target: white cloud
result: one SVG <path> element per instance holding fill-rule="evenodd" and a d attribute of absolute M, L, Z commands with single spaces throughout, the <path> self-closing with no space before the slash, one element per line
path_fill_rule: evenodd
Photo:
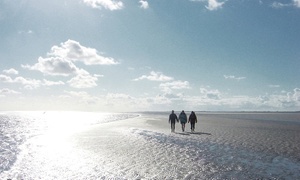
<path fill-rule="evenodd" d="M 242 96 L 238 96 L 225 99 L 221 99 L 224 103 L 224 105 L 231 105 L 231 107 L 235 107 L 238 109 L 243 110 L 252 110 L 250 109 L 257 110 L 298 110 L 300 106 L 300 90 L 299 88 L 295 88 L 292 92 L 288 92 L 284 94 L 269 94 L 263 95 L 256 97 Z"/>
<path fill-rule="evenodd" d="M 292 2 L 290 3 L 284 3 L 278 2 L 276 1 L 271 4 L 271 8 L 272 7 L 277 9 L 287 7 L 291 7 L 293 6 L 297 8 L 300 8 L 300 0 L 292 0 Z"/>
<path fill-rule="evenodd" d="M 300 88 L 296 88 L 295 87 L 294 92 L 292 96 L 294 101 L 298 102 L 299 104 L 300 102 Z"/>
<path fill-rule="evenodd" d="M 34 79 L 26 78 L 19 76 L 15 78 L 14 79 L 8 76 L 0 74 L 0 81 L 1 81 L 5 83 L 18 83 L 24 85 L 29 88 L 33 89 L 37 88 L 41 86 L 41 81 L 39 80 Z"/>
<path fill-rule="evenodd" d="M 18 34 L 33 34 L 33 31 L 32 30 L 22 31 L 23 30 L 19 31 L 18 30 Z"/>
<path fill-rule="evenodd" d="M 238 80 L 236 81 L 242 80 L 247 78 L 245 77 L 236 77 L 233 75 L 224 75 L 224 78 L 227 79 Z"/>
<path fill-rule="evenodd" d="M 149 7 L 149 6 L 148 2 L 144 0 L 140 0 L 139 3 L 141 4 L 140 7 L 140 8 L 144 9 L 148 9 Z"/>
<path fill-rule="evenodd" d="M 96 49 L 82 46 L 79 42 L 72 40 L 68 40 L 65 42 L 60 44 L 60 46 L 53 46 L 50 53 L 47 54 L 50 56 L 58 57 L 72 61 L 82 61 L 84 64 L 89 65 L 112 65 L 119 64 L 113 58 L 109 57 L 104 57 L 98 54 L 97 50 Z"/>
<path fill-rule="evenodd" d="M 96 80 L 97 82 L 98 78 L 89 74 L 87 71 L 83 70 L 81 70 L 77 75 L 67 82 L 69 83 L 71 87 L 78 88 L 89 88 L 96 87 L 97 85 Z"/>
<path fill-rule="evenodd" d="M 175 94 L 171 93 L 165 93 L 163 96 L 169 99 L 176 100 L 181 99 L 185 96 L 181 93 Z"/>
<path fill-rule="evenodd" d="M 300 7 L 300 0 L 293 0 L 294 4 L 294 6 L 298 7 L 299 9 Z"/>
<path fill-rule="evenodd" d="M 73 62 L 77 61 L 81 61 L 87 65 L 106 65 L 119 64 L 112 58 L 105 57 L 98 55 L 97 49 L 89 48 L 80 45 L 80 43 L 72 40 L 69 40 L 61 44 L 61 46 L 53 46 L 50 53 L 48 53 L 48 57 L 44 58 L 39 56 L 38 63 L 32 66 L 28 65 L 22 65 L 23 68 L 31 70 L 36 70 L 48 75 L 58 76 L 67 76 L 71 75 L 78 74 L 79 69 L 78 69 Z"/>
<path fill-rule="evenodd" d="M 77 74 L 78 68 L 70 61 L 60 57 L 53 57 L 45 58 L 39 57 L 38 62 L 32 66 L 28 65 L 21 65 L 23 69 L 36 70 L 41 72 L 44 74 L 56 76 L 68 76 L 73 74 Z"/>
<path fill-rule="evenodd" d="M 104 75 L 94 74 L 94 77 L 104 77 Z"/>
<path fill-rule="evenodd" d="M 89 6 L 93 7 L 91 8 L 96 8 L 101 9 L 102 7 L 106 9 L 113 10 L 119 10 L 123 8 L 124 6 L 122 2 L 121 1 L 107 0 L 83 0 L 83 2 Z"/>
<path fill-rule="evenodd" d="M 162 91 L 167 93 L 171 93 L 173 89 L 188 89 L 190 88 L 189 83 L 188 81 L 172 81 L 174 82 L 170 82 L 162 83 L 160 84 L 159 87 Z"/>
<path fill-rule="evenodd" d="M 268 85 L 268 87 L 273 88 L 279 88 L 281 86 L 279 85 Z"/>
<path fill-rule="evenodd" d="M 132 97 L 126 94 L 120 93 L 108 93 L 106 97 L 106 98 L 111 99 L 134 99 Z"/>
<path fill-rule="evenodd" d="M 246 95 L 234 96 L 227 95 L 223 93 L 216 89 L 212 89 L 208 87 L 203 87 L 205 88 L 200 88 L 200 95 L 196 96 L 181 96 L 180 98 L 176 98 L 167 96 L 163 96 L 170 100 L 172 104 L 181 104 L 181 106 L 187 105 L 190 109 L 207 110 L 232 110 L 241 111 L 246 110 L 253 111 L 251 110 L 258 111 L 256 110 L 262 111 L 266 110 L 267 111 L 272 110 L 270 111 L 291 110 L 299 110 L 300 104 L 300 88 L 296 88 L 290 92 L 286 92 L 278 94 L 277 93 L 251 97 Z"/>
<path fill-rule="evenodd" d="M 206 9 L 207 9 L 211 11 L 221 9 L 227 0 L 222 2 L 218 2 L 218 0 L 191 0 L 189 1 L 198 2 L 207 2 L 208 4 L 206 7 L 205 5 Z"/>
<path fill-rule="evenodd" d="M 39 80 L 34 79 L 26 78 L 19 76 L 15 78 L 14 79 L 8 76 L 0 74 L 0 81 L 7 83 L 16 83 L 24 85 L 24 88 L 27 89 L 34 89 L 39 87 L 43 85 L 46 86 L 60 85 L 64 85 L 65 83 L 61 81 L 57 81 L 57 82 L 46 80 L 44 78 L 43 82 Z"/>
<path fill-rule="evenodd" d="M 28 86 L 26 87 L 31 87 L 33 89 L 40 87 L 41 83 L 41 81 L 39 80 L 27 78 L 21 77 L 16 77 L 14 80 L 14 82 L 22 84 Z"/>
<path fill-rule="evenodd" d="M 54 82 L 56 81 L 51 81 L 44 79 L 43 80 L 43 85 L 48 86 L 60 85 L 64 85 L 65 83 L 61 81 L 58 81 Z"/>
<path fill-rule="evenodd" d="M 20 73 L 18 71 L 13 68 L 11 68 L 7 70 L 3 70 L 3 72 L 7 74 L 17 75 Z"/>
<path fill-rule="evenodd" d="M 212 89 L 200 88 L 200 90 L 201 96 L 208 99 L 212 99 L 217 100 L 221 99 L 221 94 L 219 90 L 215 89 L 211 90 Z"/>
<path fill-rule="evenodd" d="M 81 97 L 81 98 L 85 97 L 89 97 L 90 95 L 86 92 L 82 91 L 78 92 L 74 91 L 65 91 L 65 93 L 71 96 L 77 97 Z"/>
<path fill-rule="evenodd" d="M 293 4 L 288 3 L 290 4 L 286 4 L 278 2 L 273 2 L 271 6 L 271 7 L 279 9 L 280 8 L 291 6 Z"/>
<path fill-rule="evenodd" d="M 8 83 L 6 82 L 10 83 L 13 82 L 13 79 L 9 76 L 1 74 L 0 75 L 0 81 L 3 82 Z"/>
<path fill-rule="evenodd" d="M 11 94 L 20 94 L 22 93 L 6 88 L 2 88 L 4 89 L 0 89 L 0 95 Z"/>
<path fill-rule="evenodd" d="M 140 77 L 133 80 L 133 81 L 137 81 L 145 79 L 152 81 L 168 81 L 173 80 L 173 77 L 166 76 L 160 72 L 156 72 L 152 71 L 151 70 L 150 75 L 146 76 L 148 75 L 144 75 Z"/>
<path fill-rule="evenodd" d="M 223 93 L 216 89 L 213 89 L 209 87 L 201 87 L 199 96 L 187 96 L 182 94 L 166 93 L 161 94 L 151 97 L 135 97 L 128 94 L 118 93 L 108 93 L 107 95 L 96 97 L 91 96 L 85 92 L 69 92 L 70 100 L 74 99 L 73 96 L 84 102 L 90 101 L 97 103 L 97 106 L 101 106 L 107 110 L 129 111 L 130 110 L 153 110 L 170 109 L 203 110 L 225 110 L 242 111 L 271 110 L 275 111 L 280 110 L 298 110 L 300 106 L 300 88 L 296 88 L 289 92 L 277 94 L 268 94 L 260 96 L 255 96 L 253 97 L 245 95 L 235 96 L 231 96 Z"/>
<path fill-rule="evenodd" d="M 153 97 L 148 99 L 149 102 L 151 102 L 151 104 L 158 105 L 170 105 L 172 104 L 172 100 L 169 98 L 165 96 L 158 95 L 158 96 Z"/>
<path fill-rule="evenodd" d="M 223 8 L 221 7 L 226 3 L 224 2 L 219 2 L 216 0 L 208 0 L 208 6 L 206 6 L 207 9 L 211 11 L 221 9 L 219 8 Z"/>
<path fill-rule="evenodd" d="M 151 109 L 159 110 L 164 109 L 161 107 L 173 105 L 172 104 L 172 100 L 170 98 L 163 95 L 159 95 L 152 97 L 132 97 L 131 95 L 120 93 L 108 93 L 107 95 L 102 98 L 101 99 L 102 104 L 103 102 L 105 103 L 104 105 L 107 109 L 108 107 L 110 111 L 116 109 L 119 111 L 126 111 L 130 110 L 135 111 L 143 111 Z M 105 102 L 103 100 L 105 98 Z"/>
<path fill-rule="evenodd" d="M 277 110 L 299 110 L 300 104 L 300 90 L 299 88 L 295 88 L 292 92 L 286 92 L 283 94 L 268 94 L 261 96 L 260 96 L 256 99 L 258 100 L 257 107 L 264 107 L 268 109 Z"/>
<path fill-rule="evenodd" d="M 92 75 L 84 69 L 79 68 L 73 63 L 77 61 L 81 61 L 87 65 L 102 65 L 119 64 L 111 58 L 101 57 L 103 56 L 98 55 L 97 50 L 90 48 L 85 47 L 80 45 L 80 43 L 72 40 L 68 40 L 59 46 L 53 46 L 50 53 L 48 53 L 46 58 L 40 57 L 39 58 L 37 63 L 31 66 L 27 64 L 28 65 L 21 65 L 22 68 L 26 69 L 39 71 L 46 75 L 57 76 L 72 76 L 74 77 L 67 82 L 71 87 L 78 88 L 89 88 L 97 86 L 97 83 L 98 77 L 103 77 L 103 75 L 97 74 Z M 60 85 L 65 84 L 61 81 L 57 82 L 45 81 L 43 85 L 47 86 L 54 85 Z M 1 76 L 0 79 L 7 79 L 8 77 Z"/>

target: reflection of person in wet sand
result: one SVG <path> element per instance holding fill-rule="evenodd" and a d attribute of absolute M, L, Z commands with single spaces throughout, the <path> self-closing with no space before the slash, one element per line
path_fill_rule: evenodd
<path fill-rule="evenodd" d="M 189 117 L 188 123 L 191 123 L 191 132 L 194 132 L 195 127 L 195 123 L 197 123 L 197 118 L 195 112 L 192 111 Z"/>
<path fill-rule="evenodd" d="M 185 130 L 185 125 L 187 122 L 187 116 L 184 111 L 183 109 L 179 116 L 179 119 L 182 126 L 182 132 L 186 131 Z"/>
<path fill-rule="evenodd" d="M 175 127 L 176 119 L 178 123 L 178 119 L 177 116 L 174 112 L 174 110 L 172 110 L 172 112 L 169 116 L 169 123 L 171 123 L 171 132 L 175 132 Z"/>

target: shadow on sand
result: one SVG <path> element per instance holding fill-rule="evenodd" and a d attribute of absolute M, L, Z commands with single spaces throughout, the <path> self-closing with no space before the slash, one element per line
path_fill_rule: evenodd
<path fill-rule="evenodd" d="M 199 132 L 186 132 L 190 134 L 203 135 L 213 135 L 211 133 Z"/>
<path fill-rule="evenodd" d="M 193 134 L 198 135 L 213 135 L 211 133 L 199 132 L 175 132 L 175 134 L 185 135 L 189 135 Z"/>
<path fill-rule="evenodd" d="M 186 135 L 188 135 L 189 137 L 190 133 L 184 132 L 175 132 L 175 134 Z"/>

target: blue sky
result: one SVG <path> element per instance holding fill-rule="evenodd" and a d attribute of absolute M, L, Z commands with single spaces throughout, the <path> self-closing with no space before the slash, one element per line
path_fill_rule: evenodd
<path fill-rule="evenodd" d="M 253 110 L 291 111 L 300 110 L 300 0 L 160 0 L 54 0 L 50 1 L 32 0 L 0 0 L 0 63 L 0 110 L 69 110 L 92 111 L 144 111 L 159 110 L 163 111 L 176 110 L 216 110 L 220 111 Z"/>

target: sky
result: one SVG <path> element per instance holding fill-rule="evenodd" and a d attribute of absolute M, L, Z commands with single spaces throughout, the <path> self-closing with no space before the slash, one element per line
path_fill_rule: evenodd
<path fill-rule="evenodd" d="M 192 110 L 197 111 L 300 111 L 300 0 L 127 0 L 0 0 L 0 1 L 0 110 L 5 111 L 37 110 L 46 111 L 103 111 L 103 112 Z"/>

